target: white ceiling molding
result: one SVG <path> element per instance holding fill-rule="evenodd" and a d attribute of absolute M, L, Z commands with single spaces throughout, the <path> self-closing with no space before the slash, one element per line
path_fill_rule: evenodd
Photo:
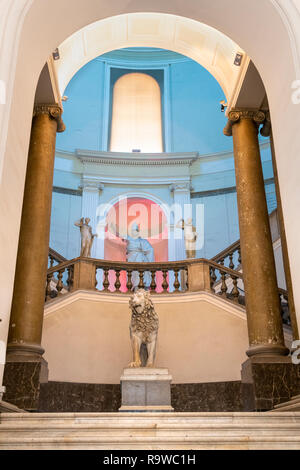
<path fill-rule="evenodd" d="M 96 22 L 78 31 L 72 35 L 59 46 L 60 58 L 55 64 L 61 93 L 63 94 L 67 85 L 77 71 L 90 61 L 103 54 L 116 49 L 131 47 L 151 47 L 169 50 L 182 54 L 196 61 L 208 70 L 219 83 L 228 100 L 240 74 L 240 67 L 233 64 L 237 52 L 241 52 L 245 58 L 246 54 L 236 43 L 222 33 L 211 27 L 193 20 L 168 14 L 154 13 L 132 13 L 113 17 Z"/>

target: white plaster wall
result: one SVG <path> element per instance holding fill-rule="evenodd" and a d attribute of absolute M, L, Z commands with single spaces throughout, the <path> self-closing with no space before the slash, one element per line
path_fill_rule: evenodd
<path fill-rule="evenodd" d="M 164 300 L 158 297 L 154 300 L 160 323 L 156 363 L 157 367 L 168 367 L 173 377 L 173 383 L 206 382 L 240 380 L 241 363 L 247 358 L 245 352 L 248 346 L 246 315 L 242 308 L 227 306 L 228 302 L 221 301 L 210 294 L 184 295 L 180 296 L 164 296 Z M 129 337 L 130 314 L 128 304 L 128 297 L 102 294 L 82 294 L 78 293 L 73 302 L 63 306 L 61 302 L 46 307 L 42 343 L 46 351 L 44 356 L 49 366 L 49 380 L 95 383 L 119 383 L 121 373 L 131 360 L 131 347 Z"/>

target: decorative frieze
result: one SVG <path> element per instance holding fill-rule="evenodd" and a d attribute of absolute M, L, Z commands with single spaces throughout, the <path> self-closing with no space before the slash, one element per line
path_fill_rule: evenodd
<path fill-rule="evenodd" d="M 182 165 L 190 165 L 199 158 L 198 152 L 174 153 L 141 153 L 137 154 L 117 152 L 104 152 L 84 150 L 76 150 L 76 155 L 82 163 L 91 163 L 105 165 L 114 165 L 137 166 L 159 166 Z"/>

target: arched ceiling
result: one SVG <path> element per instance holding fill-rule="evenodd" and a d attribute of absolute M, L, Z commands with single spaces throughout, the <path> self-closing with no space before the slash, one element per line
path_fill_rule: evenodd
<path fill-rule="evenodd" d="M 236 85 L 242 68 L 233 64 L 237 52 L 242 52 L 244 56 L 242 61 L 246 61 L 246 54 L 237 44 L 224 34 L 209 26 L 193 20 L 169 14 L 155 13 L 130 13 L 98 21 L 81 29 L 69 37 L 59 46 L 60 60 L 54 62 L 58 78 L 60 92 L 63 93 L 67 85 L 76 72 L 87 63 L 100 55 L 113 50 L 128 47 L 152 47 L 170 50 L 184 55 L 196 61 L 209 71 L 219 83 L 228 99 Z"/>

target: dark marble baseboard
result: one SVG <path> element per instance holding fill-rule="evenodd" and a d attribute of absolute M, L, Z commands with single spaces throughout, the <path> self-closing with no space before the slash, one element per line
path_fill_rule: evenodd
<path fill-rule="evenodd" d="M 31 411 L 38 409 L 40 386 L 40 379 L 42 366 L 41 362 L 6 362 L 3 380 L 4 387 L 6 387 L 6 391 L 3 396 L 3 400 L 21 409 Z"/>
<path fill-rule="evenodd" d="M 117 412 L 121 405 L 121 389 L 119 384 L 93 384 L 81 383 L 59 382 L 50 382 L 40 385 L 40 391 L 39 412 Z"/>
<path fill-rule="evenodd" d="M 271 357 L 262 359 L 253 357 L 247 360 L 242 366 L 242 389 L 244 404 L 245 406 L 244 411 L 265 411 L 273 409 L 277 405 L 288 401 L 294 396 L 300 394 L 300 365 L 293 364 L 289 357 L 284 357 L 275 359 Z"/>
<path fill-rule="evenodd" d="M 94 384 L 59 382 L 47 382 L 49 383 L 40 385 L 40 393 L 39 412 L 117 412 L 121 405 L 121 389 L 119 384 Z M 243 411 L 241 382 L 237 381 L 235 382 L 200 383 L 188 384 L 175 384 L 171 385 L 171 399 L 172 405 L 175 411 L 189 411 L 193 412 L 200 411 Z"/>
<path fill-rule="evenodd" d="M 214 412 L 237 411 L 243 411 L 242 392 L 241 381 L 232 381 L 230 382 L 193 383 L 183 384 L 175 384 L 171 385 L 171 403 L 175 411 L 186 412 Z"/>

